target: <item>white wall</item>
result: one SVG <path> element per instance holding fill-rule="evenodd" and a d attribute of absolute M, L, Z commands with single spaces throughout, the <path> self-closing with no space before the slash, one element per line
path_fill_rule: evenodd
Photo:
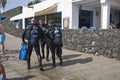
<path fill-rule="evenodd" d="M 79 5 L 76 5 L 72 3 L 72 0 L 65 0 L 67 1 L 61 0 L 60 5 L 59 3 L 58 11 L 61 11 L 62 13 L 62 26 L 63 24 L 63 19 L 67 17 L 69 17 L 69 29 L 78 29 L 79 27 Z M 92 9 L 86 8 L 83 9 L 87 9 L 91 10 Z M 63 29 L 63 26 L 62 27 Z"/>
<path fill-rule="evenodd" d="M 62 13 L 62 24 L 63 22 L 63 18 L 68 17 L 70 18 L 69 29 L 78 29 L 79 25 L 79 5 L 72 4 L 71 0 L 65 0 L 67 1 L 61 0 L 62 2 L 59 4 L 62 5 L 58 7 L 58 11 L 61 11 Z M 92 7 L 84 5 L 82 5 L 82 9 L 84 10 L 88 10 L 93 11 L 93 26 L 99 28 L 100 28 L 104 25 L 101 25 L 101 8 L 100 6 L 92 8 Z M 112 3 L 110 4 L 114 3 L 114 5 L 118 6 L 118 3 L 120 3 L 120 1 L 118 0 L 113 1 L 115 0 L 108 0 L 107 2 L 111 3 L 110 2 Z M 111 14 L 114 15 L 112 17 L 113 21 L 118 21 L 118 15 L 116 12 Z M 106 19 L 105 22 L 106 22 L 104 26 L 105 26 L 105 29 L 108 28 L 106 26 L 110 25 L 109 24 L 108 21 L 109 23 L 109 15 L 108 15 Z M 108 9 L 108 13 L 105 15 L 109 14 L 109 10 Z M 96 13 L 97 12 L 100 14 L 96 15 Z M 102 20 L 105 20 L 103 18 L 102 16 Z M 104 22 L 104 21 L 102 22 L 103 24 Z M 107 23 L 106 21 L 107 19 Z"/>
<path fill-rule="evenodd" d="M 28 13 L 34 13 L 38 11 L 41 11 L 52 6 L 57 3 L 59 3 L 60 0 L 48 0 L 44 1 L 40 3 L 33 5 L 31 6 L 34 8 L 23 7 L 23 8 L 22 12 L 27 14 Z"/>
<path fill-rule="evenodd" d="M 34 5 L 33 4 L 34 8 L 35 13 L 36 11 L 40 11 L 52 6 L 57 3 L 59 3 L 60 0 L 47 0 L 45 1 L 44 1 L 40 3 Z"/>
<path fill-rule="evenodd" d="M 32 12 L 33 8 L 30 8 L 23 6 L 22 13 L 31 12 Z"/>
<path fill-rule="evenodd" d="M 94 9 L 94 17 L 93 26 L 97 28 L 100 28 L 101 27 L 100 23 L 101 25 L 101 13 L 100 9 Z M 96 14 L 96 10 L 99 14 L 97 16 Z"/>
<path fill-rule="evenodd" d="M 62 0 L 48 0 L 46 1 L 45 1 L 41 3 L 34 5 L 34 8 L 32 9 L 31 7 L 32 11 L 34 9 L 34 12 L 41 10 L 53 5 L 53 4 L 58 3 L 58 7 L 57 12 L 62 12 L 62 29 L 63 27 L 63 19 L 69 17 L 69 29 L 78 29 L 79 25 L 79 5 L 76 5 L 72 3 L 72 0 L 64 0 L 66 1 Z M 93 21 L 94 19 L 93 24 L 93 26 L 98 27 L 100 27 L 100 16 L 96 16 L 95 13 L 95 9 L 93 9 L 89 7 L 87 7 L 83 5 L 82 8 L 84 10 L 88 10 L 93 11 L 94 16 Z M 24 9 L 24 13 L 26 11 L 28 12 L 30 9 L 27 10 L 28 9 Z"/>
<path fill-rule="evenodd" d="M 82 6 L 82 10 L 86 10 L 93 11 L 93 27 L 100 28 L 102 26 L 100 25 L 101 21 L 100 22 L 101 18 L 100 20 L 101 16 L 101 12 L 99 7 L 93 8 L 92 9 L 89 5 L 88 7 L 84 5 Z M 96 17 L 96 11 L 100 12 L 99 13 L 98 17 L 97 15 Z"/>
<path fill-rule="evenodd" d="M 62 12 L 62 29 L 63 27 L 63 19 L 69 17 L 69 29 L 72 29 L 72 4 L 71 0 L 64 0 L 66 1 L 62 0 L 61 0 L 58 8 L 59 9 L 57 10 Z"/>

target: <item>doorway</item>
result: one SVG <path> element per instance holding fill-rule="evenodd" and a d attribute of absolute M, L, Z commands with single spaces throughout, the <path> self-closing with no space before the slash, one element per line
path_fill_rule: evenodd
<path fill-rule="evenodd" d="M 79 28 L 82 28 L 84 26 L 89 29 L 92 25 L 93 27 L 93 11 L 84 10 L 80 10 L 79 13 Z"/>

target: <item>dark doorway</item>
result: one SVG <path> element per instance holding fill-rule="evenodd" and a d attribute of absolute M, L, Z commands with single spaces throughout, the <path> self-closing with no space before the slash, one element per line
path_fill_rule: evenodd
<path fill-rule="evenodd" d="M 91 28 L 89 27 L 93 26 L 93 11 L 84 10 L 80 10 L 79 13 L 79 28 L 82 28 L 84 26 L 88 28 Z"/>

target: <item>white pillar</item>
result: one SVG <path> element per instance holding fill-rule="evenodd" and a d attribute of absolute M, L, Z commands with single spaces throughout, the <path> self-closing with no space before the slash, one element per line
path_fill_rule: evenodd
<path fill-rule="evenodd" d="M 105 3 L 101 3 L 101 29 L 107 29 L 109 25 L 110 19 L 110 4 L 106 1 Z"/>
<path fill-rule="evenodd" d="M 71 23 L 72 21 L 72 29 L 78 29 L 79 27 L 79 6 L 77 5 L 72 4 L 72 18 L 71 16 L 72 20 Z"/>
<path fill-rule="evenodd" d="M 25 18 L 23 18 L 22 21 L 22 28 L 25 29 Z"/>
<path fill-rule="evenodd" d="M 59 9 L 58 7 L 59 10 L 58 11 L 62 12 L 62 29 L 68 28 L 66 29 L 72 29 L 72 2 L 71 1 L 73 0 L 67 0 L 63 1 L 65 0 L 59 0 L 61 1 L 59 5 Z"/>

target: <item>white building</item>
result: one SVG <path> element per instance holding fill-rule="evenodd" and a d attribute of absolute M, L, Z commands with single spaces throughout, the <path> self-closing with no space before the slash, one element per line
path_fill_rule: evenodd
<path fill-rule="evenodd" d="M 26 7 L 23 7 L 23 10 L 21 14 L 15 16 L 10 19 L 11 21 L 16 20 L 22 19 L 23 23 L 23 30 L 25 27 L 26 22 L 25 20 L 31 17 L 36 16 L 39 18 L 40 18 L 44 19 L 46 23 L 47 23 L 49 19 L 55 19 L 58 24 L 61 24 L 63 30 L 64 28 L 73 29 L 78 29 L 84 27 L 82 26 L 86 26 L 88 28 L 94 27 L 103 29 L 107 29 L 109 25 L 110 21 L 114 21 L 116 25 L 119 21 L 120 23 L 120 0 L 47 0 L 40 3 L 34 5 L 30 8 Z"/>

